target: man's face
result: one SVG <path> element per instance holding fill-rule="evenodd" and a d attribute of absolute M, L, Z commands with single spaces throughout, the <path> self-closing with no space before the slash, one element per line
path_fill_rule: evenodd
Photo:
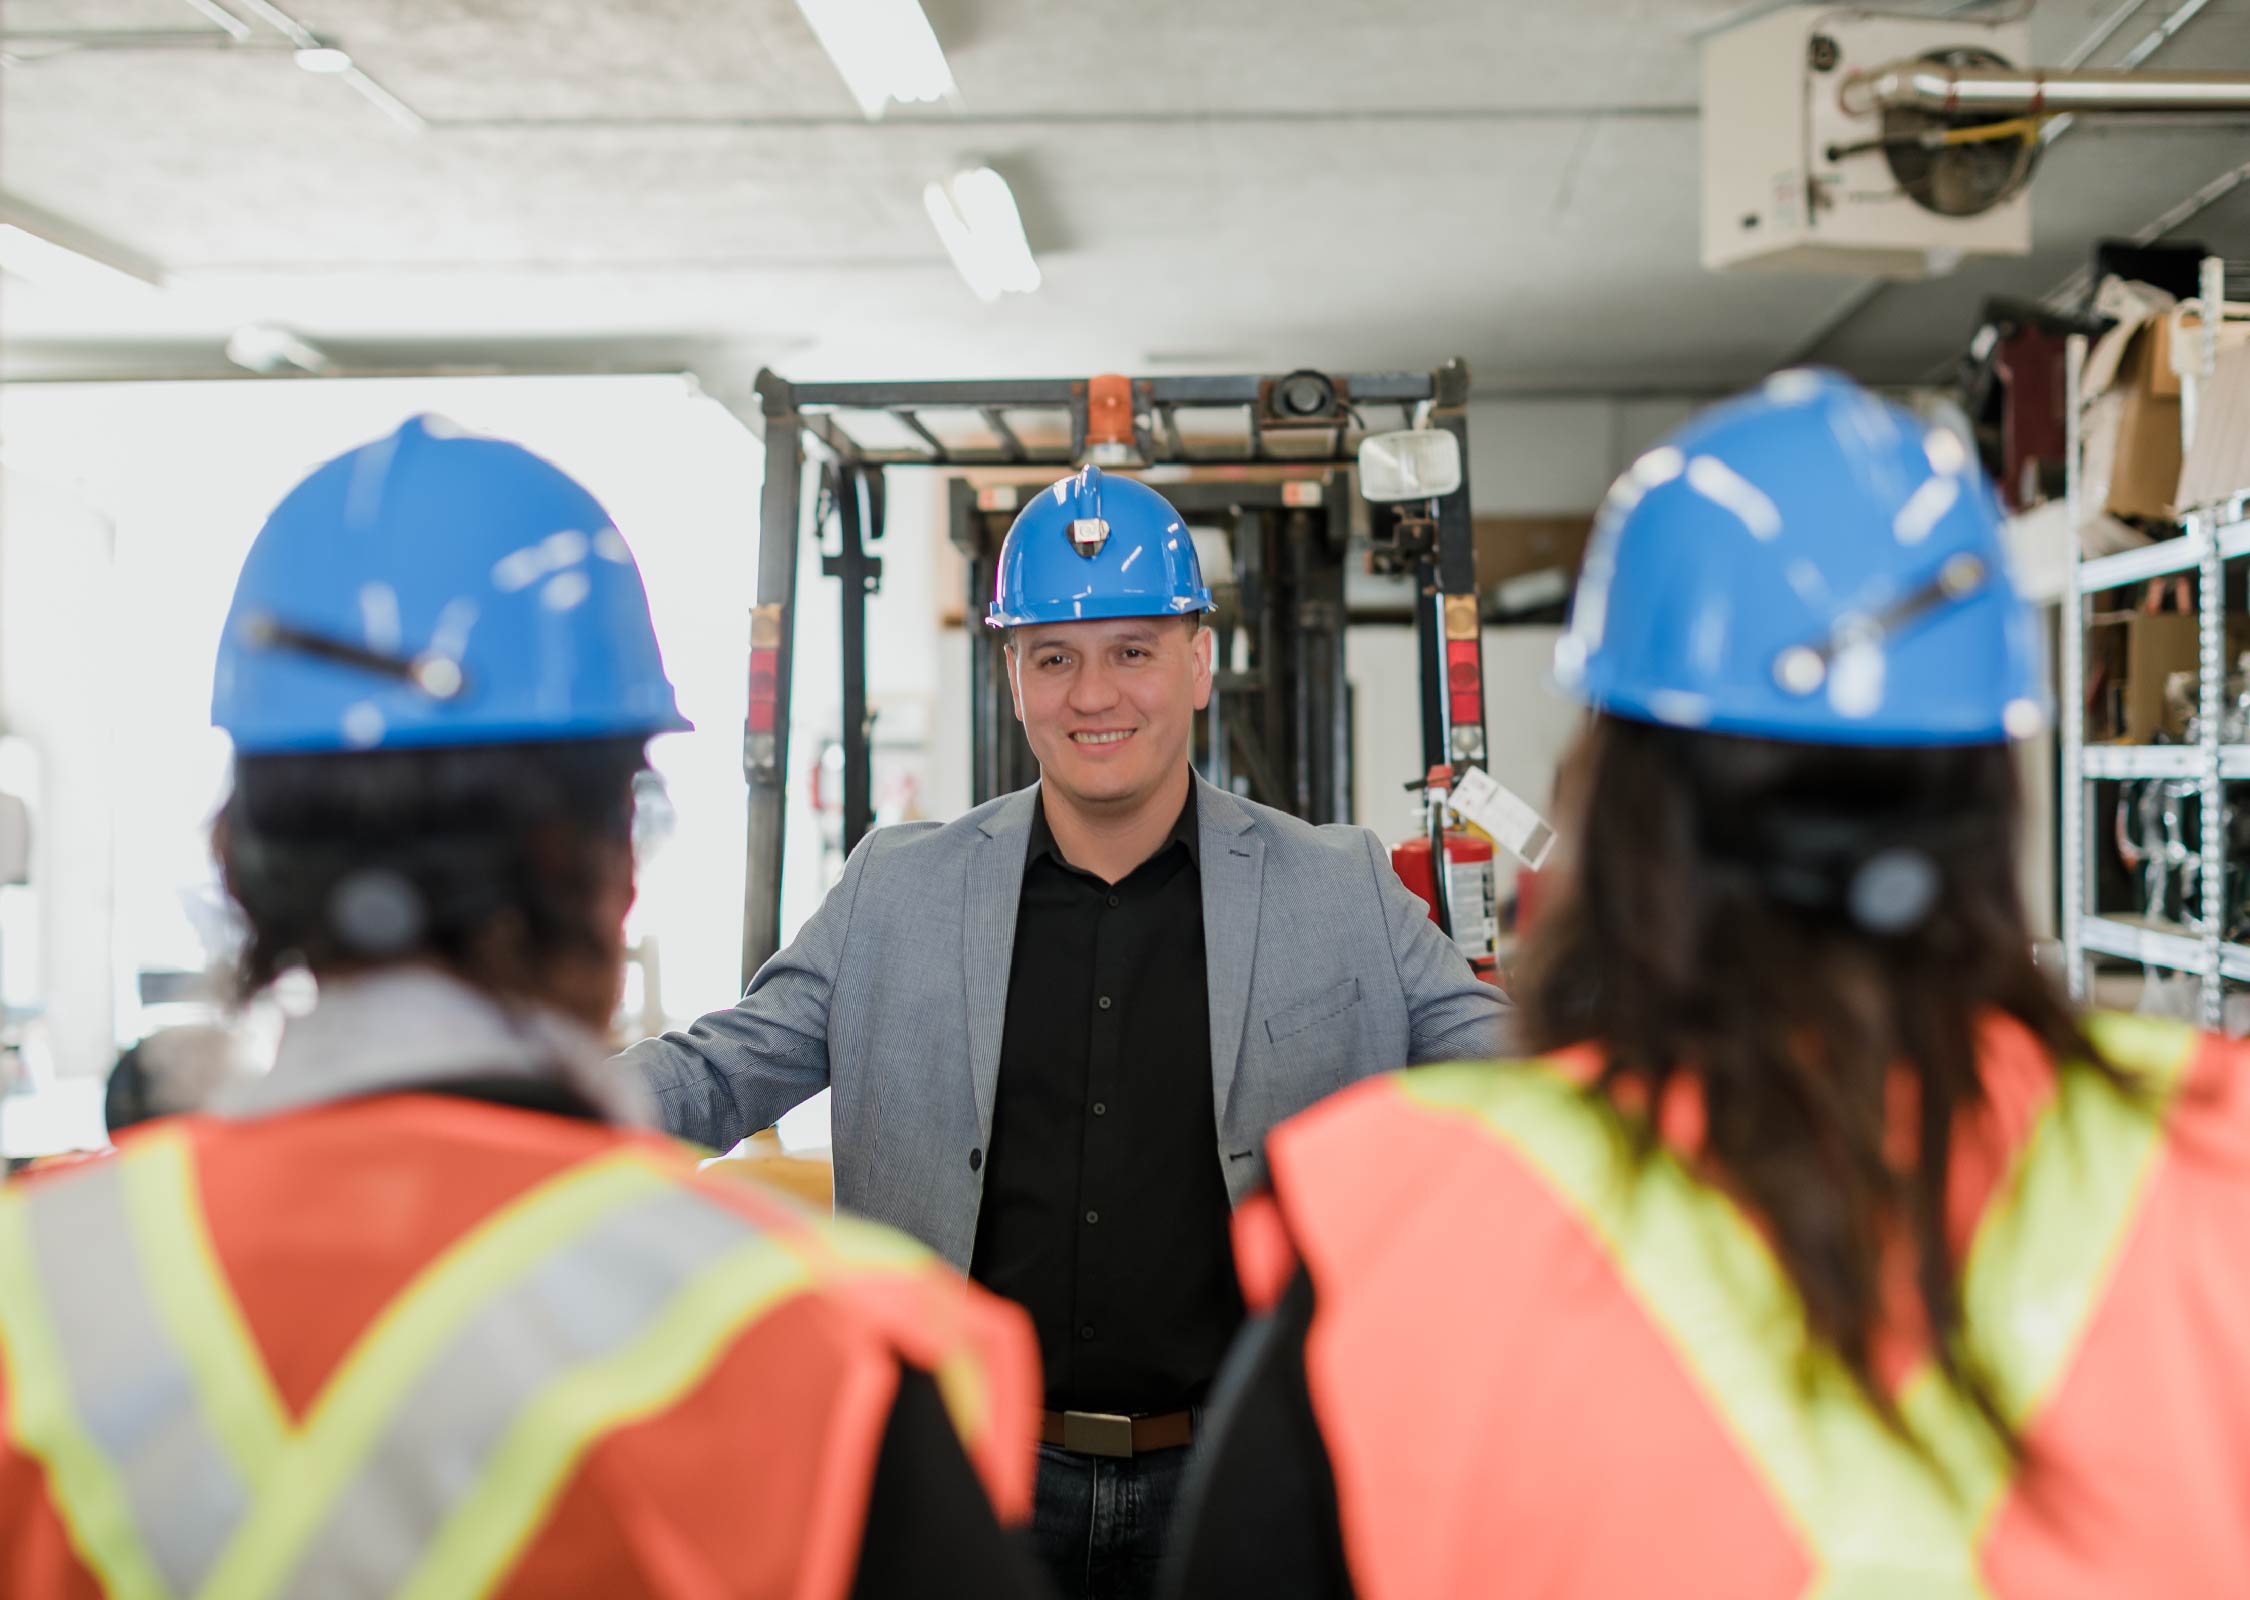
<path fill-rule="evenodd" d="M 1039 763 L 1044 781 L 1083 806 L 1126 810 L 1155 794 L 1187 763 L 1194 713 L 1208 704 L 1211 687 L 1211 636 L 1190 619 L 1132 618 L 1039 625 L 1016 630 L 1011 640 L 1011 674 L 1016 712 Z"/>

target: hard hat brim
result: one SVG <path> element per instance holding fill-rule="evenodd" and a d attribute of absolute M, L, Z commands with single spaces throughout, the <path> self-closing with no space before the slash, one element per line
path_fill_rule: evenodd
<path fill-rule="evenodd" d="M 1217 608 L 1207 587 L 1198 589 L 1191 594 L 1158 604 L 1145 596 L 1090 597 L 1046 606 L 1028 607 L 1009 613 L 996 603 L 989 609 L 985 624 L 999 631 L 1027 626 L 1084 621 L 1175 617 L 1209 613 Z"/>

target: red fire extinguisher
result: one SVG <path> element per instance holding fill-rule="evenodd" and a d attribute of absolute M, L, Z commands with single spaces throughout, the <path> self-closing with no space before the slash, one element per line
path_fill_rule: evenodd
<path fill-rule="evenodd" d="M 1494 847 L 1490 842 L 1466 831 L 1446 827 L 1448 797 L 1454 780 L 1450 766 L 1437 766 L 1419 784 L 1408 787 L 1421 790 L 1424 797 L 1423 833 L 1393 846 L 1390 863 L 1402 882 L 1429 906 L 1431 919 L 1455 941 L 1481 980 L 1498 985 L 1498 929 Z M 1442 875 L 1433 868 L 1441 852 L 1446 867 Z"/>

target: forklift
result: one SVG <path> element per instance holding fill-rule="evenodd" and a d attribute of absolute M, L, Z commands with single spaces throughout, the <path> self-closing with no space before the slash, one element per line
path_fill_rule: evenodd
<path fill-rule="evenodd" d="M 1467 471 L 1467 366 L 1456 359 L 1433 371 L 984 381 L 791 383 L 768 369 L 757 378 L 766 462 L 743 757 L 749 795 L 742 983 L 778 950 L 796 587 L 808 459 L 816 463 L 814 528 L 835 524 L 836 547 L 821 569 L 840 583 L 842 675 L 842 845 L 847 854 L 873 826 L 871 736 L 866 677 L 867 598 L 880 589 L 887 470 L 914 467 L 947 472 L 950 538 L 966 560 L 974 802 L 981 803 L 1032 783 L 1038 771 L 1012 711 L 1001 640 L 981 623 L 1005 533 L 1025 498 L 1085 463 L 1144 478 L 1177 508 L 1207 551 L 1204 575 L 1216 598 L 1213 697 L 1194 734 L 1194 764 L 1211 783 L 1318 824 L 1350 819 L 1351 709 L 1344 675 L 1345 577 L 1356 528 L 1364 526 L 1371 569 L 1412 577 L 1424 767 L 1461 770 L 1485 761 L 1486 732 L 1477 582 Z"/>

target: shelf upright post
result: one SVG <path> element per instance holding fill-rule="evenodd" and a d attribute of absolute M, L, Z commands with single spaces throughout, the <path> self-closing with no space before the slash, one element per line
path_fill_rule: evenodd
<path fill-rule="evenodd" d="M 2067 341 L 2065 366 L 2066 488 L 2070 539 L 2064 598 L 2058 629 L 2061 651 L 2061 691 L 2057 714 L 2062 772 L 2060 834 L 2061 914 L 2067 988 L 2073 1000 L 2082 1004 L 2087 999 L 2088 977 L 2083 923 L 2088 911 L 2093 857 L 2087 826 L 2088 789 L 2084 745 L 2086 603 L 2080 580 L 2081 542 L 2081 380 L 2087 352 L 2086 337 L 2074 333 Z"/>
<path fill-rule="evenodd" d="M 2220 779 L 2226 680 L 2224 562 L 2215 518 L 2190 511 L 2187 529 L 2201 533 L 2198 603 L 2200 688 L 2199 705 L 2201 722 L 2198 755 L 2201 838 L 2202 939 L 2205 963 L 2201 985 L 2201 1024 L 2219 1032 L 2225 1016 L 2221 961 L 2225 930 L 2227 859 L 2226 796 Z M 2215 371 L 2219 320 L 2224 311 L 2224 262 L 2209 256 L 2202 263 L 2201 390 L 2206 391 Z M 2192 438 L 2193 421 L 2185 420 L 2186 426 Z"/>
<path fill-rule="evenodd" d="M 2224 932 L 2226 854 L 2225 797 L 2219 774 L 2225 682 L 2223 558 L 2214 531 L 2208 530 L 2200 545 L 2198 600 L 2200 725 L 2197 752 L 2198 795 L 2201 826 L 2199 885 L 2203 963 L 2200 993 L 2200 1021 L 2215 1032 L 2224 1016 L 2219 963 Z M 2190 516 L 2190 528 L 2202 519 Z"/>

